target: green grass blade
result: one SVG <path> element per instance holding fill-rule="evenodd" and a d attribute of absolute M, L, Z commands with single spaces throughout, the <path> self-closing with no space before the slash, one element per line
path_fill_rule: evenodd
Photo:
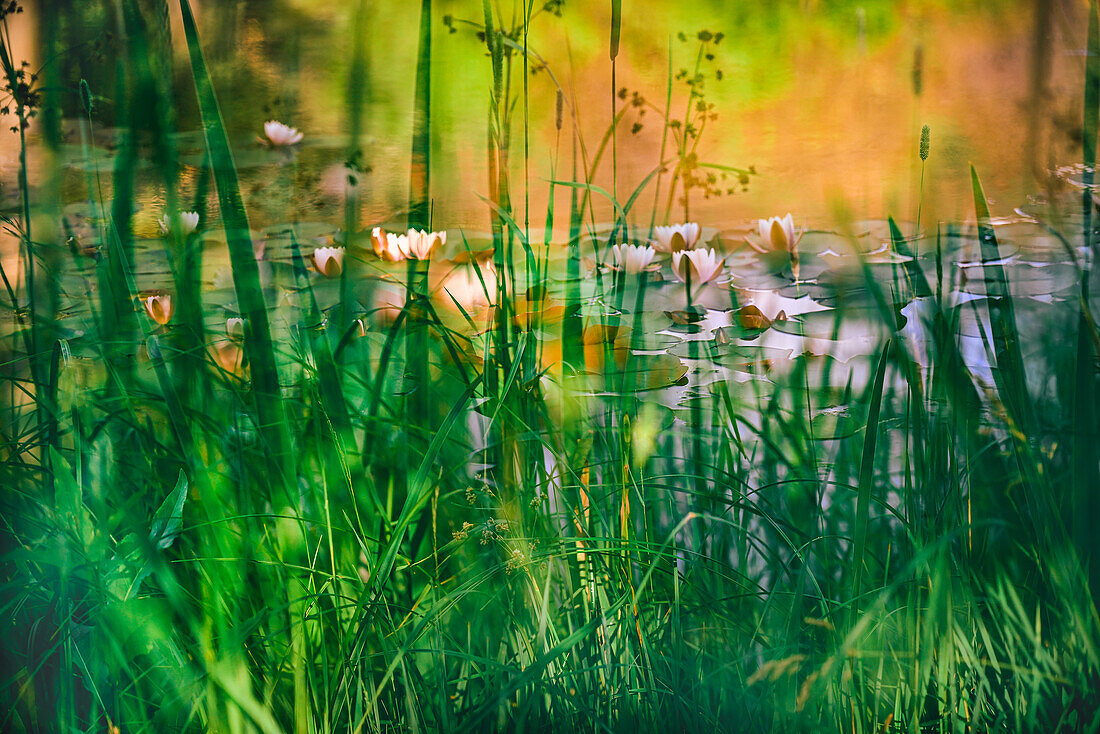
<path fill-rule="evenodd" d="M 867 540 L 870 504 L 874 481 L 875 458 L 880 410 L 891 341 L 887 340 L 883 347 L 879 358 L 869 404 L 860 469 L 854 531 L 852 562 L 854 566 L 855 578 L 853 589 L 853 598 L 857 600 L 862 590 L 862 582 Z M 858 611 L 858 600 L 853 605 L 853 616 Z"/>
<path fill-rule="evenodd" d="M 1095 450 L 1099 433 L 1097 423 L 1096 356 L 1086 316 L 1082 313 L 1079 317 L 1075 371 L 1075 384 L 1073 410 L 1074 454 L 1073 476 L 1075 489 L 1073 521 L 1074 535 L 1090 568 L 1093 584 L 1100 582 L 1100 546 L 1097 542 L 1094 521 L 1100 508 L 1096 488 L 1100 486 L 1100 468 Z"/>
<path fill-rule="evenodd" d="M 1031 435 L 1034 422 L 1031 403 L 1027 390 L 1013 301 L 1006 274 L 1000 261 L 1001 254 L 993 227 L 990 223 L 990 214 L 985 196 L 975 168 L 971 165 L 970 169 L 983 265 L 988 292 L 987 300 L 997 369 L 1001 371 L 1005 387 L 1002 397 L 1012 417 L 1026 435 Z"/>
<path fill-rule="evenodd" d="M 1078 321 L 1073 420 L 1074 436 L 1074 521 L 1073 526 L 1074 536 L 1090 574 L 1091 589 L 1100 589 L 1100 547 L 1090 518 L 1095 518 L 1100 510 L 1096 487 L 1100 487 L 1100 472 L 1095 449 L 1100 432 L 1097 425 L 1096 350 L 1092 337 L 1092 326 L 1086 312 L 1089 302 L 1091 271 L 1082 273 L 1081 294 L 1081 311 Z M 1094 167 L 1096 163 L 1097 126 L 1100 119 L 1100 18 L 1097 1 L 1090 2 L 1084 98 L 1083 150 L 1084 176 L 1083 207 L 1083 238 L 1085 247 L 1093 248 L 1092 229 Z M 1096 267 L 1095 252 L 1092 258 L 1092 267 Z"/>
<path fill-rule="evenodd" d="M 888 220 L 892 243 L 896 252 L 906 259 L 903 266 L 907 284 L 914 297 L 924 298 L 932 295 L 931 287 L 915 255 L 909 248 L 905 238 L 892 215 Z"/>
<path fill-rule="evenodd" d="M 622 5 L 621 0 L 611 0 L 610 42 L 610 59 L 614 62 L 619 52 L 622 14 Z"/>
<path fill-rule="evenodd" d="M 428 481 L 428 473 L 434 464 L 435 460 L 455 425 L 464 418 L 466 406 L 475 393 L 482 380 L 479 375 L 467 388 L 462 395 L 455 403 L 438 430 L 434 434 L 431 442 L 409 484 L 409 493 L 402 508 L 390 540 L 372 576 L 381 582 L 389 575 L 403 542 L 406 531 L 429 498 L 432 488 Z"/>
<path fill-rule="evenodd" d="M 1100 20 L 1098 16 L 1097 2 L 1094 0 L 1090 2 L 1086 49 L 1085 82 L 1083 106 L 1084 110 L 1082 133 L 1083 182 L 1082 203 L 1084 243 L 1085 247 L 1091 249 L 1093 242 L 1091 225 L 1094 205 L 1093 200 L 1093 183 L 1095 175 L 1097 136 L 1097 127 L 1100 122 Z"/>
<path fill-rule="evenodd" d="M 193 13 L 188 0 L 179 0 L 202 121 L 230 255 L 234 285 L 241 312 L 245 319 L 245 348 L 251 371 L 253 399 L 260 427 L 284 483 L 292 479 L 289 433 L 282 398 L 267 310 L 251 239 L 249 223 L 242 199 L 234 160 L 212 83 L 204 58 Z"/>
<path fill-rule="evenodd" d="M 411 152 L 408 224 L 410 228 L 425 229 L 430 227 L 429 216 L 431 133 L 430 122 L 431 61 L 431 13 L 432 5 L 431 0 L 422 0 L 421 9 L 416 73 L 412 147 Z"/>

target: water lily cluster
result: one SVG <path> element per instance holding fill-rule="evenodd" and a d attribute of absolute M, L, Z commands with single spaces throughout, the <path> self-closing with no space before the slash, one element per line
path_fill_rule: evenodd
<path fill-rule="evenodd" d="M 702 227 L 695 221 L 654 227 L 648 240 L 612 244 L 607 266 L 629 277 L 660 271 L 666 264 L 674 280 L 686 285 L 689 302 L 702 287 L 720 281 L 726 269 L 726 257 L 714 248 L 701 246 Z M 434 299 L 445 308 L 455 307 L 464 315 L 491 312 L 499 288 L 498 275 L 490 259 L 479 261 L 447 263 L 451 266 L 430 271 L 426 284 Z M 431 260 L 434 254 L 446 246 L 447 232 L 411 228 L 400 233 L 373 226 L 369 238 L 374 255 L 384 263 Z M 793 215 L 789 214 L 757 220 L 754 235 L 746 238 L 746 243 L 757 252 L 789 252 L 793 274 L 798 278 L 798 245 L 803 232 L 796 230 Z M 227 319 L 225 335 L 212 357 L 228 372 L 240 372 L 245 323 L 239 316 Z M 400 280 L 382 279 L 374 294 L 374 312 L 382 321 L 393 320 L 407 305 L 409 292 Z M 339 278 L 344 274 L 346 249 L 331 241 L 316 247 L 310 255 L 311 268 L 324 278 Z M 197 211 L 165 212 L 158 220 L 163 235 L 187 237 L 198 230 L 202 219 Z M 290 149 L 305 138 L 300 130 L 273 119 L 263 124 L 262 143 L 272 148 Z M 171 294 L 158 292 L 142 297 L 142 306 L 153 323 L 165 327 L 171 320 L 174 312 Z M 259 241 L 256 257 L 262 259 L 264 243 Z M 542 301 L 532 307 L 544 310 L 549 306 Z M 753 321 L 752 312 L 745 319 Z"/>
<path fill-rule="evenodd" d="M 675 279 L 693 289 L 718 281 L 726 268 L 725 257 L 715 249 L 699 247 L 701 228 L 698 223 L 689 222 L 655 227 L 653 239 L 643 244 L 615 243 L 610 250 L 609 267 L 629 276 L 658 271 L 665 261 Z M 443 276 L 432 278 L 431 289 L 446 306 L 456 304 L 465 311 L 492 306 L 497 288 L 497 274 L 490 260 L 479 263 L 457 265 Z M 411 228 L 401 233 L 388 232 L 379 226 L 371 229 L 370 240 L 373 253 L 383 262 L 394 263 L 408 260 L 427 261 L 447 243 L 447 232 Z M 792 214 L 758 220 L 759 239 L 747 239 L 749 245 L 761 252 L 784 250 L 792 253 L 792 264 L 796 263 L 796 247 L 802 233 L 795 231 Z M 338 278 L 343 274 L 346 251 L 342 246 L 325 245 L 314 248 L 310 258 L 313 269 L 325 278 Z M 170 321 L 173 311 L 170 294 L 158 293 L 143 298 L 143 307 L 154 322 L 163 326 Z M 186 236 L 197 229 L 200 216 L 195 212 L 181 212 L 172 216 L 166 214 L 159 220 L 164 233 L 178 231 Z M 403 306 L 406 296 L 404 286 L 381 288 L 375 304 L 381 314 L 395 316 Z M 243 337 L 244 323 L 240 318 L 230 318 L 226 326 L 227 335 L 238 341 Z M 280 138 L 281 128 L 272 128 L 274 134 Z"/>
<path fill-rule="evenodd" d="M 446 244 L 446 231 L 430 232 L 410 228 L 407 233 L 397 234 L 385 232 L 379 226 L 372 229 L 371 237 L 372 247 L 376 255 L 383 260 L 391 262 L 396 262 L 408 259 L 428 260 L 433 252 Z"/>
<path fill-rule="evenodd" d="M 702 227 L 695 221 L 653 227 L 651 239 L 612 244 L 606 266 L 627 276 L 641 276 L 668 267 L 674 280 L 687 286 L 689 301 L 703 286 L 720 281 L 727 266 L 725 255 L 713 248 L 701 246 Z M 445 307 L 457 306 L 463 315 L 475 312 L 491 312 L 499 286 L 496 270 L 489 259 L 448 263 L 447 267 L 432 270 L 426 283 L 433 299 Z M 369 239 L 374 255 L 384 263 L 429 260 L 447 244 L 447 232 L 411 228 L 400 233 L 373 226 Z M 793 273 L 798 277 L 797 247 L 803 233 L 796 229 L 792 214 L 757 220 L 754 233 L 744 241 L 760 253 L 789 252 Z M 394 319 L 407 305 L 408 293 L 404 283 L 386 277 L 374 291 L 374 313 L 384 321 Z M 242 364 L 241 346 L 245 331 L 245 320 L 234 316 L 226 321 L 226 334 L 213 357 L 228 372 L 239 372 Z M 315 248 L 309 257 L 312 268 L 323 278 L 340 278 L 344 273 L 346 249 L 331 241 Z M 163 235 L 187 237 L 200 228 L 201 218 L 197 211 L 165 212 L 158 221 Z M 304 133 L 277 120 L 264 122 L 262 143 L 274 148 L 289 148 L 303 141 Z M 142 306 L 151 320 L 161 326 L 168 325 L 174 312 L 170 293 L 159 292 L 143 297 Z M 262 241 L 256 257 L 263 258 Z M 546 310 L 546 302 L 533 307 Z"/>
<path fill-rule="evenodd" d="M 679 281 L 698 286 L 714 281 L 723 273 L 725 258 L 712 248 L 695 249 L 700 239 L 701 229 L 700 224 L 692 222 L 654 227 L 654 239 L 647 245 L 613 245 L 612 250 L 612 267 L 630 275 L 657 269 L 653 262 L 658 253 L 671 256 L 672 273 Z"/>

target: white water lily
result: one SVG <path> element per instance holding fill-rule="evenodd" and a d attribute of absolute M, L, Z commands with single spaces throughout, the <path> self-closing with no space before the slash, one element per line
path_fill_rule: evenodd
<path fill-rule="evenodd" d="M 640 273 L 647 269 L 657 253 L 652 246 L 629 245 L 625 244 L 621 245 L 616 244 L 612 246 L 614 266 L 626 273 L 633 274 Z"/>
<path fill-rule="evenodd" d="M 197 229 L 200 217 L 197 212 L 189 211 L 179 213 L 177 218 L 181 232 L 185 235 L 192 233 Z M 169 215 L 165 214 L 158 220 L 162 233 L 169 233 L 171 229 L 171 221 Z"/>
<path fill-rule="evenodd" d="M 796 233 L 792 215 L 788 213 L 783 217 L 774 217 L 758 220 L 759 235 L 766 249 L 777 251 L 793 251 L 801 237 L 801 233 Z"/>
<path fill-rule="evenodd" d="M 700 250 L 689 250 L 673 252 L 672 259 L 672 269 L 676 278 L 682 282 L 689 282 L 693 285 L 702 285 L 715 279 L 722 272 L 724 265 L 724 258 L 716 253 L 714 249 L 704 249 Z"/>
<path fill-rule="evenodd" d="M 303 133 L 299 132 L 296 128 L 290 127 L 278 121 L 272 120 L 264 123 L 264 131 L 267 138 L 271 145 L 279 147 L 283 147 L 296 144 L 303 139 Z"/>
<path fill-rule="evenodd" d="M 654 234 L 656 238 L 654 245 L 657 251 L 665 253 L 672 253 L 684 250 L 690 250 L 694 247 L 700 236 L 700 226 L 696 223 L 684 223 L 667 226 L 659 226 L 654 228 Z"/>
<path fill-rule="evenodd" d="M 232 317 L 227 319 L 226 324 L 226 332 L 228 336 L 234 339 L 241 339 L 244 335 L 244 322 L 243 318 L 237 317 Z"/>
<path fill-rule="evenodd" d="M 432 252 L 438 247 L 446 244 L 446 232 L 428 232 L 421 230 L 409 229 L 407 235 L 407 251 L 406 256 L 418 260 L 428 260 Z"/>
<path fill-rule="evenodd" d="M 163 325 L 167 324 L 170 320 L 173 314 L 173 303 L 169 294 L 154 294 L 144 298 L 142 302 L 146 312 L 153 321 L 158 324 Z"/>
<path fill-rule="evenodd" d="M 344 247 L 319 247 L 314 250 L 313 257 L 314 266 L 318 272 L 328 277 L 338 277 L 342 272 L 342 264 L 345 252 Z"/>

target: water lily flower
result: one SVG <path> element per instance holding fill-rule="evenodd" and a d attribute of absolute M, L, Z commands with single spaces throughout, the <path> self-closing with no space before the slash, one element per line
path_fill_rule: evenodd
<path fill-rule="evenodd" d="M 443 303 L 452 307 L 457 304 L 468 313 L 476 309 L 490 306 L 495 299 L 497 288 L 497 272 L 491 263 L 485 263 L 477 270 L 473 267 L 457 267 L 446 278 L 442 284 L 440 297 Z"/>
<path fill-rule="evenodd" d="M 244 363 L 245 353 L 239 344 L 233 341 L 221 341 L 210 346 L 209 352 L 216 366 L 222 371 L 236 377 L 244 377 Z"/>
<path fill-rule="evenodd" d="M 179 212 L 177 219 L 181 232 L 185 235 L 192 233 L 197 229 L 200 217 L 198 213 L 193 211 Z M 162 232 L 168 234 L 171 229 L 171 221 L 168 214 L 164 214 L 158 221 Z"/>
<path fill-rule="evenodd" d="M 409 229 L 406 233 L 398 235 L 386 232 L 376 226 L 372 231 L 371 238 L 373 248 L 377 256 L 386 261 L 397 262 L 407 259 L 428 260 L 434 250 L 446 243 L 446 232 L 428 232 L 423 230 Z"/>
<path fill-rule="evenodd" d="M 342 272 L 342 263 L 345 252 L 345 247 L 319 247 L 314 250 L 313 257 L 314 266 L 318 272 L 327 277 L 338 277 Z"/>
<path fill-rule="evenodd" d="M 724 258 L 719 255 L 712 249 L 704 249 L 700 250 L 688 250 L 672 252 L 672 269 L 675 276 L 682 282 L 689 282 L 694 285 L 702 285 L 715 279 L 722 272 L 724 265 Z"/>
<path fill-rule="evenodd" d="M 428 260 L 432 252 L 439 246 L 446 245 L 446 232 L 428 232 L 421 230 L 409 229 L 407 235 L 407 257 L 419 260 Z"/>
<path fill-rule="evenodd" d="M 684 250 L 690 250 L 694 247 L 700 236 L 700 226 L 696 223 L 685 223 L 667 226 L 660 226 L 653 228 L 656 239 L 654 243 L 656 250 L 665 253 L 672 253 Z"/>
<path fill-rule="evenodd" d="M 374 252 L 381 260 L 392 262 L 398 262 L 406 259 L 408 248 L 407 236 L 398 236 L 384 231 L 379 227 L 372 228 L 371 241 Z"/>
<path fill-rule="evenodd" d="M 155 294 L 145 297 L 142 301 L 145 310 L 149 317 L 156 323 L 163 326 L 169 322 L 173 314 L 173 303 L 169 294 Z"/>
<path fill-rule="evenodd" d="M 613 266 L 629 274 L 637 274 L 647 269 L 657 253 L 652 246 L 628 245 L 612 245 L 614 264 Z"/>
<path fill-rule="evenodd" d="M 290 127 L 278 121 L 272 120 L 264 123 L 264 132 L 270 144 L 277 147 L 284 147 L 296 144 L 303 139 L 303 133 L 299 132 L 296 128 Z"/>
<path fill-rule="evenodd" d="M 226 320 L 226 332 L 229 337 L 235 339 L 241 339 L 244 335 L 244 320 L 239 317 L 232 317 Z"/>
<path fill-rule="evenodd" d="M 759 235 L 766 248 L 776 251 L 786 250 L 792 252 L 801 238 L 801 233 L 796 233 L 792 215 L 788 213 L 783 217 L 774 217 L 758 220 Z"/>

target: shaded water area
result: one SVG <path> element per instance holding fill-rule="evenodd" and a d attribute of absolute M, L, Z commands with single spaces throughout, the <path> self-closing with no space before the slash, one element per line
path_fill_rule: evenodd
<path fill-rule="evenodd" d="M 1100 104 L 1100 21 L 1095 2 L 798 1 L 410 2 L 38 0 L 17 13 L 0 4 L 0 65 L 13 132 L 0 134 L 1 266 L 2 606 L 3 731 L 173 731 L 1090 731 L 1100 726 L 1098 619 L 1100 476 L 1094 167 Z M 36 111 L 19 135 L 20 101 Z"/>

